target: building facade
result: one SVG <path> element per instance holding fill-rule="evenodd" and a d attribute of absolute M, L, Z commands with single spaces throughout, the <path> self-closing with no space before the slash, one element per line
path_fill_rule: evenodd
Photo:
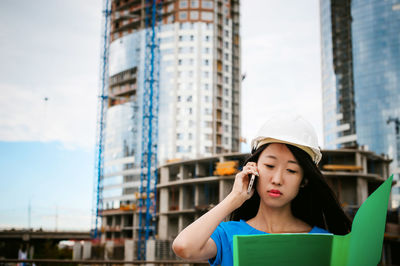
<path fill-rule="evenodd" d="M 331 149 L 362 146 L 379 154 L 387 154 L 393 161 L 391 168 L 391 173 L 399 173 L 400 153 L 400 134 L 399 130 L 400 122 L 400 82 L 400 36 L 398 32 L 400 25 L 400 0 L 385 1 L 375 0 L 320 0 L 322 73 L 323 109 L 324 135 L 325 147 Z"/>
<path fill-rule="evenodd" d="M 239 171 L 249 154 L 239 153 L 234 153 L 210 157 L 199 160 L 190 160 L 167 164 L 160 166 L 160 181 L 158 185 L 159 195 L 159 221 L 158 239 L 166 246 L 171 246 L 173 240 L 185 227 L 221 201 L 230 193 L 234 182 L 235 174 L 219 175 L 228 171 L 218 171 L 219 164 L 223 162 L 226 166 L 230 162 L 235 162 L 235 170 Z M 337 196 L 348 216 L 353 217 L 356 211 L 372 192 L 385 180 L 389 177 L 389 166 L 390 160 L 385 156 L 377 155 L 373 152 L 354 149 L 340 149 L 336 150 L 322 150 L 323 155 L 319 167 L 327 181 Z M 159 258 L 168 258 L 170 253 L 165 253 Z"/>
<path fill-rule="evenodd" d="M 160 28 L 157 34 L 160 39 L 159 74 L 158 161 L 163 164 L 170 161 L 202 157 L 222 153 L 239 151 L 240 115 L 240 45 L 239 22 L 239 0 L 162 0 Z M 124 245 L 124 239 L 135 239 L 138 226 L 135 210 L 137 203 L 140 180 L 142 119 L 142 102 L 144 82 L 146 25 L 146 0 L 112 0 L 111 5 L 111 25 L 108 61 L 109 69 L 108 104 L 106 117 L 104 159 L 104 175 L 101 180 L 102 200 L 102 242 L 114 242 L 110 245 Z"/>

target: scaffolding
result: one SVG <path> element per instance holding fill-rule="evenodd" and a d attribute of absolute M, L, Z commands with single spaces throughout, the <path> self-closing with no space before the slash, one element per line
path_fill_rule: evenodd
<path fill-rule="evenodd" d="M 100 72 L 100 78 L 101 76 L 98 99 L 97 130 L 95 168 L 94 197 L 93 201 L 92 220 L 92 237 L 95 239 L 99 237 L 98 232 L 98 227 L 100 222 L 102 206 L 102 194 L 101 181 L 103 177 L 104 151 L 104 129 L 105 129 L 108 94 L 107 90 L 109 81 L 108 64 L 108 59 L 110 39 L 110 21 L 111 9 L 110 0 L 103 0 L 103 10 L 102 49 L 101 58 L 102 62 Z"/>
<path fill-rule="evenodd" d="M 142 143 L 140 187 L 139 190 L 141 196 L 139 199 L 139 226 L 137 251 L 139 260 L 146 260 L 146 249 L 147 241 L 150 237 L 154 238 L 156 229 L 155 227 L 156 221 L 156 197 L 157 193 L 156 189 L 157 179 L 158 121 L 159 99 L 159 77 L 160 55 L 160 40 L 158 34 L 161 24 L 161 0 L 146 0 L 146 15 L 145 20 L 146 24 L 145 55 L 145 60 L 144 81 L 142 106 L 143 110 L 142 121 Z"/>

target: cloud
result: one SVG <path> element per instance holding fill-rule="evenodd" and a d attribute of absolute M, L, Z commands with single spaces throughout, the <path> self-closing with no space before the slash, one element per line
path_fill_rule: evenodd
<path fill-rule="evenodd" d="M 54 1 L 40 0 L 34 3 L 25 0 L 17 2 L 8 2 L 0 4 L 0 28 L 5 30 L 7 38 L 3 38 L 0 44 L 0 57 L 3 62 L 0 66 L 0 137 L 0 141 L 60 141 L 65 148 L 76 148 L 93 149 L 95 140 L 98 81 L 99 77 L 101 5 L 98 1 L 92 0 L 82 3 L 76 0 L 70 1 Z M 19 14 L 17 19 L 14 14 Z"/>
<path fill-rule="evenodd" d="M 71 82 L 68 84 L 60 84 L 57 89 L 46 93 L 39 91 L 32 90 L 13 84 L 0 84 L 0 91 L 5 92 L 0 97 L 0 140 L 5 141 L 40 141 L 44 142 L 59 141 L 67 148 L 74 148 L 79 147 L 91 150 L 94 146 L 96 119 L 96 94 L 92 92 L 96 87 L 92 84 L 83 84 Z"/>
<path fill-rule="evenodd" d="M 245 5 L 254 5 L 254 1 L 243 2 L 242 59 L 242 71 L 246 73 L 246 78 L 242 83 L 242 134 L 249 142 L 255 135 L 258 129 L 263 124 L 266 114 L 288 112 L 294 112 L 302 115 L 313 124 L 316 129 L 320 145 L 323 143 L 322 130 L 322 98 L 321 91 L 318 5 L 318 1 L 306 1 L 306 7 L 300 7 L 292 1 L 286 2 L 269 1 L 257 2 L 261 5 L 258 9 L 260 14 Z M 261 14 L 260 10 L 264 11 L 262 20 L 260 20 Z M 310 17 L 310 12 L 316 15 Z"/>

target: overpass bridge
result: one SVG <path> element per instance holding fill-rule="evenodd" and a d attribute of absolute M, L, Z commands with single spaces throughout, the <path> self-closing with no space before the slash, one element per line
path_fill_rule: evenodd
<path fill-rule="evenodd" d="M 90 240 L 91 236 L 89 231 L 51 231 L 35 230 L 37 231 L 29 230 L 0 230 L 0 240 L 1 242 L 9 240 L 20 240 L 24 241 L 39 240 L 51 240 L 55 241 L 70 240 Z"/>
<path fill-rule="evenodd" d="M 91 240 L 91 235 L 89 231 L 59 231 L 27 230 L 0 230 L 0 258 L 13 259 L 17 259 L 19 250 L 24 250 L 28 252 L 28 258 L 52 258 L 56 259 L 61 257 L 60 252 L 58 248 L 58 244 L 60 241 L 67 240 L 79 241 L 86 240 L 86 241 Z M 72 254 L 67 256 L 72 258 Z"/>

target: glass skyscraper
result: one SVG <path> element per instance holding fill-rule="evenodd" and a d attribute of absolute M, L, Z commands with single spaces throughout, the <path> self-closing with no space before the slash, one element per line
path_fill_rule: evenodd
<path fill-rule="evenodd" d="M 239 23 L 239 0 L 172 0 L 162 2 L 160 30 L 157 35 L 160 39 L 160 71 L 158 131 L 158 159 L 160 164 L 181 159 L 188 159 L 239 151 L 240 114 L 240 46 Z M 142 124 L 142 102 L 144 82 L 145 54 L 145 34 L 146 0 L 111 0 L 111 26 L 109 52 L 109 68 L 108 105 L 106 117 L 104 159 L 104 175 L 101 179 L 100 185 L 102 192 L 102 241 L 113 241 L 117 243 L 121 239 L 136 239 L 138 220 L 135 211 L 140 183 L 141 144 Z"/>
<path fill-rule="evenodd" d="M 400 0 L 320 0 L 322 72 L 323 108 L 324 138 L 325 148 L 330 149 L 353 147 L 362 147 L 380 154 L 386 154 L 394 160 L 390 170 L 394 173 L 398 172 L 400 161 L 400 141 L 398 129 L 400 124 Z"/>
<path fill-rule="evenodd" d="M 364 146 L 377 153 L 384 153 L 396 160 L 399 153 L 397 147 L 394 122 L 388 123 L 389 118 L 400 118 L 400 6 L 400 0 L 385 1 L 377 0 L 320 0 L 321 16 L 322 78 L 323 96 L 325 148 L 333 148 Z"/>

